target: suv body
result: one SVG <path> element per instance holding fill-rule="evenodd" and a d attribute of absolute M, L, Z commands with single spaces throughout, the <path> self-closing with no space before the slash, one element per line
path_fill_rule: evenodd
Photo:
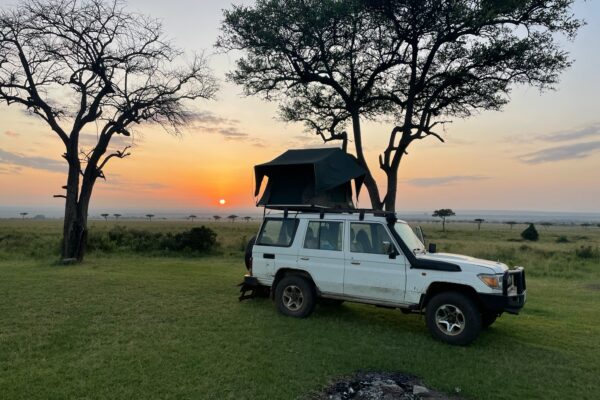
<path fill-rule="evenodd" d="M 400 309 L 404 312 L 426 312 L 428 328 L 436 338 L 452 344 L 467 344 L 476 338 L 481 329 L 490 325 L 504 312 L 516 314 L 524 306 L 526 294 L 524 270 L 521 266 L 511 270 L 505 264 L 455 254 L 429 253 L 407 223 L 396 218 L 395 214 L 372 211 L 357 210 L 350 212 L 299 212 L 292 216 L 287 211 L 281 215 L 269 215 L 264 219 L 255 242 L 251 247 L 251 265 L 241 291 L 268 287 L 280 311 L 287 315 L 306 317 L 311 313 L 318 298 L 355 302 Z"/>

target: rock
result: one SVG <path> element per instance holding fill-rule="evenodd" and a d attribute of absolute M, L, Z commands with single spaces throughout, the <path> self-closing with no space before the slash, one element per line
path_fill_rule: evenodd
<path fill-rule="evenodd" d="M 421 395 L 429 393 L 429 390 L 425 387 L 417 385 L 414 385 L 413 388 L 413 394 L 416 395 Z"/>

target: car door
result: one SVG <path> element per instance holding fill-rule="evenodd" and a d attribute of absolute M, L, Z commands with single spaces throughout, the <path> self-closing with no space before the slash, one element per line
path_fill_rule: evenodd
<path fill-rule="evenodd" d="M 272 278 L 278 269 L 283 268 L 295 268 L 297 264 L 297 246 L 293 246 L 295 239 L 298 226 L 299 220 L 294 218 L 266 218 L 257 237 L 253 250 L 253 273 L 260 278 Z"/>
<path fill-rule="evenodd" d="M 308 220 L 306 224 L 305 234 L 298 255 L 298 268 L 308 271 L 322 293 L 339 295 L 343 294 L 343 287 L 344 265 L 345 261 L 343 249 L 344 227 L 344 221 L 338 221 Z"/>
<path fill-rule="evenodd" d="M 361 299 L 382 301 L 394 303 L 404 303 L 405 292 L 407 260 L 394 243 L 388 230 L 384 224 L 372 222 L 349 222 L 349 229 L 347 229 L 345 259 L 344 292 L 346 296 Z M 395 250 L 391 259 L 389 252 L 390 248 Z"/>

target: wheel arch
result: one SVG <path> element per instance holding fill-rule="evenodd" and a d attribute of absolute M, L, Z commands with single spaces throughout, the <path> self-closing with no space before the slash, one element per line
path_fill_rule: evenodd
<path fill-rule="evenodd" d="M 304 270 L 291 268 L 282 268 L 277 271 L 271 287 L 271 291 L 270 296 L 272 300 L 274 298 L 275 290 L 280 280 L 284 277 L 288 275 L 296 275 L 301 276 L 308 280 L 311 284 L 314 289 L 316 296 L 319 297 L 321 296 L 321 293 L 310 273 Z"/>
<path fill-rule="evenodd" d="M 427 305 L 432 298 L 438 294 L 445 292 L 456 292 L 461 293 L 465 295 L 471 299 L 477 306 L 480 310 L 482 307 L 482 305 L 476 290 L 471 286 L 462 284 L 446 282 L 441 282 L 432 282 L 429 286 L 425 294 L 422 295 L 420 307 L 421 310 L 425 309 Z"/>

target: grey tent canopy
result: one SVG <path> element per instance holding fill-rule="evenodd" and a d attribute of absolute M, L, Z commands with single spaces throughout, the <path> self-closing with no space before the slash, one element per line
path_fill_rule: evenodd
<path fill-rule="evenodd" d="M 289 150 L 269 162 L 255 166 L 255 196 L 259 195 L 262 182 L 265 176 L 269 178 L 262 196 L 256 205 L 263 206 L 313 206 L 347 208 L 353 208 L 351 180 L 355 180 L 356 196 L 359 194 L 367 171 L 359 164 L 355 157 L 346 153 L 338 148 L 320 148 L 314 149 Z"/>

